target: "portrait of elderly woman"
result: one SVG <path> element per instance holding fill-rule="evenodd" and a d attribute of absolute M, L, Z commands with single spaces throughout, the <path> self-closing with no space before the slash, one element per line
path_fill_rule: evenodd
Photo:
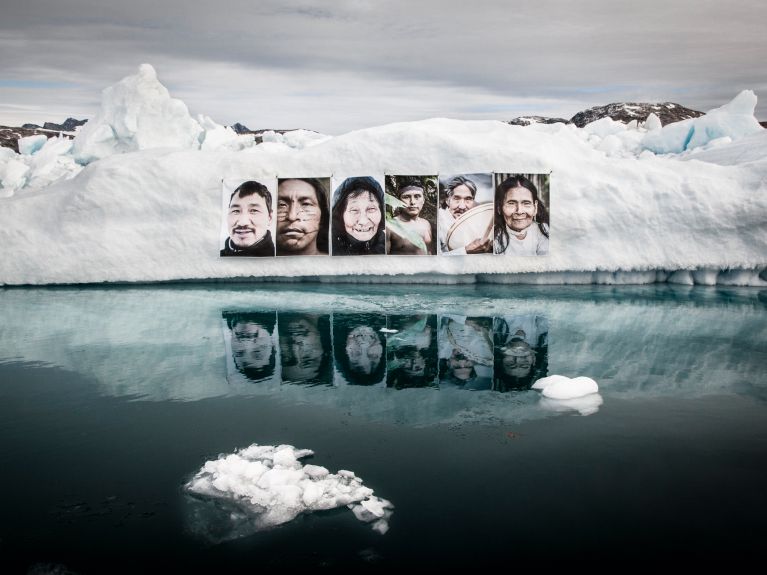
<path fill-rule="evenodd" d="M 376 179 L 369 177 L 353 177 L 345 179 L 334 192 L 332 216 L 332 256 L 365 255 L 385 254 L 385 234 L 384 197 L 382 187 Z"/>
<path fill-rule="evenodd" d="M 360 314 L 333 314 L 333 349 L 336 369 L 345 384 L 352 385 L 375 385 L 384 381 L 386 373 L 386 340 L 380 330 L 386 326 L 386 318 L 378 314 Z"/>
<path fill-rule="evenodd" d="M 549 251 L 549 214 L 546 206 L 549 178 L 548 174 L 515 174 L 511 175 L 495 174 L 496 182 L 494 226 L 494 254 L 524 256 L 547 255 Z M 533 179 L 537 181 L 541 189 L 534 183 Z"/>
<path fill-rule="evenodd" d="M 501 392 L 530 389 L 535 381 L 546 376 L 548 369 L 548 321 L 546 317 L 538 315 L 523 315 L 519 316 L 496 317 L 494 321 L 494 359 L 495 363 L 493 389 Z"/>

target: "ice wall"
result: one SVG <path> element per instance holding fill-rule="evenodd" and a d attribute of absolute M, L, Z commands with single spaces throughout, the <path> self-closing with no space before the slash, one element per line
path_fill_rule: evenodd
<path fill-rule="evenodd" d="M 561 124 L 521 127 L 493 121 L 469 122 L 441 119 L 386 125 L 331 138 L 306 132 L 265 135 L 263 145 L 253 146 L 208 118 L 192 119 L 182 102 L 172 99 L 147 64 L 137 73 L 105 91 L 101 113 L 80 131 L 70 151 L 64 143 L 48 143 L 30 155 L 0 155 L 0 222 L 0 285 L 196 280 L 321 278 L 360 281 L 631 283 L 659 281 L 767 285 L 767 132 L 753 123 L 754 94 L 744 91 L 732 103 L 686 124 L 686 143 L 682 153 L 657 153 L 677 145 L 676 123 L 659 129 L 651 118 L 646 127 L 601 120 L 582 129 Z M 551 171 L 551 255 L 528 258 L 496 256 L 434 257 L 383 256 L 255 259 L 220 258 L 221 178 L 263 179 L 279 175 L 423 174 L 479 171 L 526 172 Z"/>

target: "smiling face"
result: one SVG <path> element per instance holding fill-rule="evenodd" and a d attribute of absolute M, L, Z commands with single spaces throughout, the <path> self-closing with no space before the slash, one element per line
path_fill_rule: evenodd
<path fill-rule="evenodd" d="M 234 195 L 230 202 L 227 218 L 227 225 L 232 244 L 241 249 L 251 246 L 263 238 L 269 229 L 271 222 L 271 215 L 267 207 L 265 198 L 255 193 L 244 197 L 239 194 Z"/>
<path fill-rule="evenodd" d="M 317 252 L 317 241 L 322 215 L 322 211 L 314 187 L 306 181 L 291 179 L 281 181 L 279 185 L 277 205 L 277 243 L 278 249 L 297 254 L 308 254 Z"/>
<path fill-rule="evenodd" d="M 374 194 L 368 191 L 363 191 L 359 192 L 353 192 L 349 197 L 343 215 L 344 228 L 348 235 L 359 241 L 367 241 L 371 239 L 376 235 L 382 216 L 381 210 Z"/>
<path fill-rule="evenodd" d="M 526 230 L 532 223 L 538 211 L 538 204 L 533 198 L 532 192 L 526 188 L 522 187 L 516 187 L 508 190 L 505 194 L 502 209 L 503 214 L 506 225 L 514 231 L 519 232 Z"/>
<path fill-rule="evenodd" d="M 232 337 L 231 343 L 233 358 L 236 366 L 241 369 L 262 368 L 268 365 L 270 361 L 273 347 L 271 334 L 260 324 L 253 322 L 239 322 L 231 328 Z"/>
<path fill-rule="evenodd" d="M 352 370 L 363 374 L 368 375 L 374 372 L 378 366 L 382 358 L 384 350 L 376 332 L 371 328 L 367 326 L 358 326 L 351 331 L 347 337 L 345 348 Z"/>
<path fill-rule="evenodd" d="M 424 205 L 425 200 L 424 191 L 422 188 L 411 186 L 400 190 L 400 199 L 405 205 L 403 212 L 410 218 L 414 218 L 418 217 Z"/>
<path fill-rule="evenodd" d="M 447 200 L 447 207 L 454 218 L 457 218 L 475 206 L 474 196 L 469 188 L 466 185 L 462 184 L 453 189 L 452 193 Z"/>

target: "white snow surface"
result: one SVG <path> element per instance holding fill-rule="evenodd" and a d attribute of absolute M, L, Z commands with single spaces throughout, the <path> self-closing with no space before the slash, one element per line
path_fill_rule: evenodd
<path fill-rule="evenodd" d="M 291 521 L 302 514 L 348 506 L 359 520 L 372 524 L 372 528 L 382 534 L 388 530 L 388 520 L 394 507 L 389 501 L 379 498 L 351 471 L 341 469 L 334 475 L 324 467 L 308 464 L 304 465 L 299 460 L 312 455 L 313 451 L 286 445 L 274 446 L 253 444 L 248 447 L 206 462 L 203 466 L 185 486 L 186 491 L 200 497 L 227 503 L 240 512 L 230 514 L 241 521 L 243 513 L 252 531 L 268 529 Z"/>
<path fill-rule="evenodd" d="M 747 91 L 703 117 L 658 128 L 652 117 L 644 126 L 601 120 L 581 129 L 565 124 L 514 126 L 494 121 L 473 122 L 439 119 L 386 125 L 332 137 L 305 131 L 266 134 L 260 146 L 203 116 L 194 121 L 183 102 L 170 97 L 151 66 L 142 64 L 137 74 L 104 91 L 101 111 L 78 132 L 73 144 L 53 139 L 39 149 L 24 147 L 31 154 L 0 153 L 0 285 L 303 277 L 393 280 L 415 276 L 435 283 L 460 281 L 618 283 L 665 280 L 696 283 L 696 276 L 705 281 L 766 285 L 763 272 L 767 259 L 767 134 L 752 115 L 757 96 Z M 502 256 L 426 257 L 388 256 L 247 259 L 220 258 L 221 178 L 263 179 L 288 175 L 300 176 L 465 173 L 480 171 L 527 172 L 551 171 L 551 235 L 549 256 L 524 258 Z"/>

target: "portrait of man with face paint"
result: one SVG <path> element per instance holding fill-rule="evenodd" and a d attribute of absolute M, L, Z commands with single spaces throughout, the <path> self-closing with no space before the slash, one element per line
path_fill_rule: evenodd
<path fill-rule="evenodd" d="M 272 194 L 264 184 L 251 180 L 240 184 L 229 197 L 226 215 L 226 228 L 228 235 L 225 241 L 224 247 L 220 252 L 220 256 L 263 257 L 274 257 L 275 249 L 271 234 L 272 216 Z"/>
<path fill-rule="evenodd" d="M 332 219 L 332 256 L 361 255 L 383 255 L 385 251 L 385 235 L 384 194 L 381 186 L 375 178 L 369 176 L 365 177 L 353 177 L 345 179 L 334 192 Z"/>
<path fill-rule="evenodd" d="M 276 250 L 278 256 L 311 255 L 328 255 L 329 208 L 328 203 L 329 178 L 279 178 L 278 182 L 277 205 L 276 213 L 277 217 Z"/>

